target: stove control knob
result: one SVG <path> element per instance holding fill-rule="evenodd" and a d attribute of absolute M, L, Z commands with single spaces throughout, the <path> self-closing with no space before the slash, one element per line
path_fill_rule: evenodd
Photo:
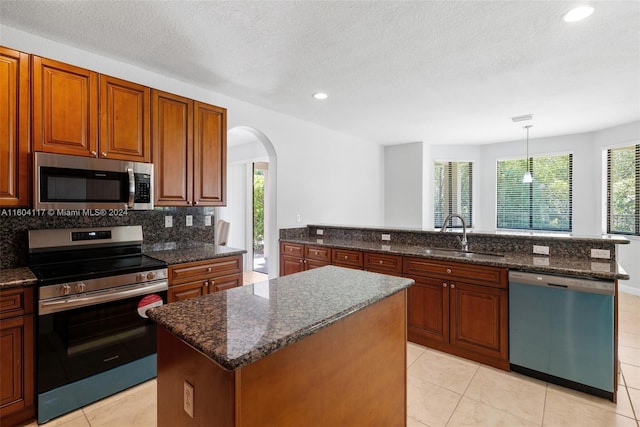
<path fill-rule="evenodd" d="M 140 273 L 136 275 L 136 280 L 137 282 L 141 282 L 145 280 L 145 275 L 144 273 Z"/>
<path fill-rule="evenodd" d="M 69 284 L 62 284 L 60 288 L 60 294 L 63 295 L 69 295 L 71 288 Z"/>
<path fill-rule="evenodd" d="M 156 277 L 156 273 L 154 272 L 149 272 L 146 277 L 147 277 L 148 280 L 152 280 Z"/>
<path fill-rule="evenodd" d="M 86 286 L 83 282 L 77 282 L 75 286 L 75 292 L 77 293 L 81 293 L 85 292 Z"/>

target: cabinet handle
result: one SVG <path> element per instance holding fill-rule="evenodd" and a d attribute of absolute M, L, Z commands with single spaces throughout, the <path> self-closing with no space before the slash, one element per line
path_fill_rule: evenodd
<path fill-rule="evenodd" d="M 346 254 L 344 257 L 345 260 L 349 258 L 348 257 Z"/>
<path fill-rule="evenodd" d="M 202 283 L 205 285 L 203 286 L 208 287 L 209 285 L 209 281 L 206 281 Z"/>
<path fill-rule="evenodd" d="M 452 271 L 451 269 L 447 269 L 446 272 L 450 274 Z"/>
<path fill-rule="evenodd" d="M 194 201 L 194 205 L 198 205 L 198 201 Z"/>
<path fill-rule="evenodd" d="M 443 282 L 442 286 L 445 287 L 447 287 L 447 283 L 445 282 Z"/>
<path fill-rule="evenodd" d="M 293 251 L 293 248 L 290 248 L 289 250 L 290 252 Z"/>
<path fill-rule="evenodd" d="M 380 260 L 379 263 L 381 265 L 385 262 L 382 260 Z"/>
<path fill-rule="evenodd" d="M 208 267 L 207 270 L 207 272 L 211 272 L 212 271 L 212 267 Z"/>
<path fill-rule="evenodd" d="M 300 262 L 301 263 L 303 263 L 305 261 L 301 259 Z"/>
<path fill-rule="evenodd" d="M 454 289 L 455 287 L 455 285 L 453 284 L 451 284 L 451 289 Z"/>
<path fill-rule="evenodd" d="M 96 157 L 98 156 L 96 151 L 92 151 L 90 152 L 92 156 Z"/>
<path fill-rule="evenodd" d="M 187 201 L 187 205 L 190 205 L 188 206 L 192 205 L 192 202 L 191 201 Z"/>
<path fill-rule="evenodd" d="M 105 152 L 103 152 L 101 153 L 102 157 L 106 158 L 107 157 L 107 153 Z"/>

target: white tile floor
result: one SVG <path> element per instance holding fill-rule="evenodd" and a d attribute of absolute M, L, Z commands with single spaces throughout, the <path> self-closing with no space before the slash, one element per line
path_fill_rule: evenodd
<path fill-rule="evenodd" d="M 471 426 L 555 426 L 598 427 L 617 426 L 639 427 L 640 407 L 640 297 L 621 293 L 619 300 L 619 350 L 621 366 L 617 404 L 595 397 L 513 373 L 506 372 L 426 348 L 412 343 L 408 343 L 408 427 Z M 53 426 L 76 427 L 131 426 L 152 427 L 156 425 L 156 384 L 154 380 L 135 387 L 47 423 L 47 427 Z M 264 280 L 262 276 L 245 276 L 245 283 Z"/>

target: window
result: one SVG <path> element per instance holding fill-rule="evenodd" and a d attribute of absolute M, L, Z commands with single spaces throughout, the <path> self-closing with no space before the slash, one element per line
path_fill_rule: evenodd
<path fill-rule="evenodd" d="M 525 159 L 497 161 L 497 228 L 561 231 L 571 231 L 572 227 L 572 154 L 554 156 L 529 158 L 529 169 L 533 176 L 533 183 L 522 183 L 523 174 L 528 169 Z"/>
<path fill-rule="evenodd" d="M 449 214 L 461 214 L 468 228 L 472 226 L 472 162 L 434 162 L 434 180 L 435 184 L 434 197 L 434 225 L 437 229 L 442 226 L 445 219 Z M 462 223 L 457 219 L 453 219 L 449 221 L 448 227 L 462 227 Z"/>
<path fill-rule="evenodd" d="M 607 192 L 607 233 L 617 234 L 640 235 L 640 144 L 619 148 L 607 150 Z"/>

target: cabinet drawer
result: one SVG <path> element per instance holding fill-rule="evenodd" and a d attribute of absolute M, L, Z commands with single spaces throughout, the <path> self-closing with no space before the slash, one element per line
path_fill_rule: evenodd
<path fill-rule="evenodd" d="M 291 256 L 303 258 L 304 256 L 304 245 L 300 244 L 281 242 L 281 254 L 285 254 Z"/>
<path fill-rule="evenodd" d="M 331 248 L 318 246 L 313 246 L 305 245 L 305 259 L 311 259 L 321 261 L 325 261 L 329 263 L 331 262 Z"/>
<path fill-rule="evenodd" d="M 461 279 L 468 283 L 483 285 L 502 288 L 507 288 L 507 268 L 484 266 L 479 265 L 417 258 L 406 257 L 404 260 L 404 273 L 409 276 L 415 275 L 419 276 L 436 277 L 446 279 Z"/>
<path fill-rule="evenodd" d="M 232 274 L 241 273 L 242 269 L 242 256 L 235 256 L 220 258 L 212 260 L 201 261 L 176 265 L 169 268 L 170 285 L 183 283 L 201 278 L 207 278 L 223 276 Z"/>
<path fill-rule="evenodd" d="M 359 251 L 348 250 L 342 249 L 332 249 L 332 262 L 334 265 L 358 268 L 362 269 L 364 264 L 363 262 L 364 258 L 363 252 Z"/>
<path fill-rule="evenodd" d="M 397 255 L 381 254 L 378 253 L 364 252 L 364 270 L 383 273 L 401 275 L 402 273 L 402 256 Z"/>
<path fill-rule="evenodd" d="M 210 292 L 218 292 L 237 287 L 242 286 L 243 278 L 243 274 L 236 274 L 214 279 L 210 281 L 211 286 Z"/>
<path fill-rule="evenodd" d="M 34 290 L 33 287 L 19 287 L 15 288 L 11 288 L 0 291 L 0 319 L 3 319 L 28 314 L 33 312 L 33 295 Z"/>

